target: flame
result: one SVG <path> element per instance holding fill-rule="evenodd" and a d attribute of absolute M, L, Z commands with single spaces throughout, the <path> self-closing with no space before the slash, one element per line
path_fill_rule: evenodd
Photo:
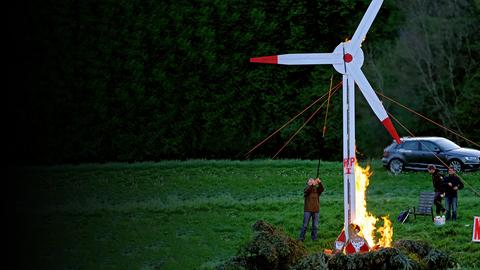
<path fill-rule="evenodd" d="M 384 247 L 391 247 L 393 232 L 392 224 L 388 217 L 389 216 L 382 217 L 384 225 L 377 230 L 376 225 L 378 218 L 367 211 L 366 202 L 366 193 L 369 183 L 369 178 L 372 174 L 370 167 L 362 168 L 356 162 L 355 167 L 355 174 L 356 178 L 355 193 L 356 213 L 354 223 L 360 226 L 361 231 L 359 236 L 363 236 L 371 248 L 377 245 Z M 377 231 L 381 236 L 378 242 L 374 239 Z"/>
<path fill-rule="evenodd" d="M 384 222 L 384 226 L 378 229 L 378 231 L 382 237 L 380 239 L 378 243 L 380 246 L 385 247 L 390 247 L 392 246 L 392 242 L 393 230 L 392 223 L 387 216 L 382 217 L 382 218 Z"/>

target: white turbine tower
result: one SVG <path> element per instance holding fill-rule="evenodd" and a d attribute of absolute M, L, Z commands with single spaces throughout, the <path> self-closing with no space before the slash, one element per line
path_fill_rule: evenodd
<path fill-rule="evenodd" d="M 332 53 L 322 53 L 288 54 L 251 58 L 250 62 L 270 64 L 295 65 L 307 65 L 330 64 L 340 73 L 343 74 L 343 154 L 344 176 L 344 230 L 347 241 L 349 239 L 348 232 L 348 225 L 355 220 L 355 164 L 356 160 L 355 153 L 355 82 L 378 118 L 393 138 L 400 144 L 400 140 L 398 135 L 382 104 L 361 69 L 364 61 L 364 55 L 361 48 L 361 44 L 373 22 L 384 0 L 373 0 L 370 4 L 351 40 L 347 42 L 343 42 L 338 45 Z"/>

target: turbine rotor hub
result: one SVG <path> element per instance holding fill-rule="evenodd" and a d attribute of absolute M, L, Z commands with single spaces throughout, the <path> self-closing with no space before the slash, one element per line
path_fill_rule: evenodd
<path fill-rule="evenodd" d="M 362 67 L 364 60 L 364 55 L 362 49 L 360 48 L 357 49 L 355 54 L 353 54 L 350 45 L 352 45 L 348 42 L 341 42 L 335 49 L 333 53 L 343 54 L 342 55 L 343 63 L 333 64 L 335 70 L 342 74 L 346 74 L 347 73 L 345 69 L 349 66 L 351 67 L 354 66 L 360 68 Z"/>

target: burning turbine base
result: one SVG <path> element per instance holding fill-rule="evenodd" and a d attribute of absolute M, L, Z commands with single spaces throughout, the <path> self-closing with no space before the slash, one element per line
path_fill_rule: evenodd
<path fill-rule="evenodd" d="M 372 174 L 369 165 L 365 168 L 360 167 L 357 163 L 355 166 L 355 219 L 353 223 L 349 224 L 348 229 L 348 234 L 349 238 L 347 240 L 344 229 L 339 235 L 334 244 L 334 253 L 343 253 L 347 254 L 362 253 L 377 250 L 383 247 L 392 247 L 393 229 L 392 224 L 387 216 L 383 217 L 383 226 L 377 229 L 376 225 L 379 218 L 377 218 L 367 211 L 366 198 L 366 193 L 369 183 L 369 178 Z M 380 239 L 376 240 L 375 237 L 377 231 L 381 235 Z M 327 254 L 333 251 L 326 250 Z"/>

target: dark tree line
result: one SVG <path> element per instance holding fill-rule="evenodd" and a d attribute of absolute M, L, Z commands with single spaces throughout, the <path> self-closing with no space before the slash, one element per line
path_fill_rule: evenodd
<path fill-rule="evenodd" d="M 9 31 L 12 48 L 9 58 L 8 81 L 8 149 L 12 159 L 20 162 L 45 163 L 127 161 L 198 158 L 242 158 L 245 152 L 326 91 L 334 68 L 327 66 L 262 66 L 249 63 L 249 57 L 287 53 L 310 52 L 327 52 L 352 35 L 370 1 L 295 1 L 291 0 L 271 1 L 225 1 L 221 0 L 173 1 L 81 0 L 59 1 L 19 1 L 9 11 Z M 480 43 L 478 38 L 479 4 L 473 1 L 440 1 L 410 0 L 406 1 L 386 1 L 363 46 L 367 56 L 364 68 L 374 87 L 460 132 L 474 141 L 479 141 L 479 61 Z M 341 95 L 336 94 L 332 99 L 325 139 L 319 136 L 323 125 L 322 111 L 282 153 L 279 157 L 338 159 L 341 154 Z M 381 149 L 391 141 L 359 94 L 357 134 L 358 148 L 365 156 L 378 157 Z M 253 157 L 271 157 L 307 118 L 314 108 L 254 153 Z M 387 109 L 396 113 L 421 135 L 447 135 L 418 121 L 385 102 Z M 432 45 L 428 57 L 420 49 L 427 42 Z M 435 10 L 425 9 L 435 1 Z M 334 81 L 338 82 L 342 77 L 335 75 Z M 431 74 L 423 73 L 430 66 Z"/>

